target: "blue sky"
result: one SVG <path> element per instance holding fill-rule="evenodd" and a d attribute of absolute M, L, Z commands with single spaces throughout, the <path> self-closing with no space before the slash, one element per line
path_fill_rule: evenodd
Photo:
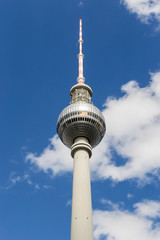
<path fill-rule="evenodd" d="M 78 73 L 78 44 L 79 18 L 83 19 L 83 31 L 84 75 L 87 83 L 93 90 L 93 103 L 102 110 L 106 120 L 107 132 L 102 142 L 93 152 L 93 156 L 90 161 L 91 165 L 93 217 L 94 227 L 94 239 L 117 240 L 160 240 L 160 146 L 160 11 L 160 2 L 156 0 L 84 0 L 80 1 L 76 0 L 65 1 L 59 0 L 27 0 L 1 0 L 0 5 L 0 130 L 0 240 L 49 240 L 54 239 L 61 240 L 70 238 L 71 201 L 72 195 L 72 173 L 73 161 L 68 150 L 56 136 L 56 124 L 58 116 L 62 109 L 69 104 L 69 90 L 75 84 Z"/>

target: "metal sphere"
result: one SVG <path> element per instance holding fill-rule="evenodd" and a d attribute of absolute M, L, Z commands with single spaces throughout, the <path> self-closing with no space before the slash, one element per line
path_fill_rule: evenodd
<path fill-rule="evenodd" d="M 99 144 L 102 139 L 104 135 L 106 130 L 104 117 L 103 116 L 100 110 L 92 104 L 81 101 L 78 101 L 78 102 L 71 104 L 64 109 L 60 114 L 57 123 L 57 132 L 61 140 L 67 147 L 71 148 L 72 144 L 73 146 L 74 140 L 78 137 L 86 137 L 88 140 L 91 146 L 94 147 Z"/>

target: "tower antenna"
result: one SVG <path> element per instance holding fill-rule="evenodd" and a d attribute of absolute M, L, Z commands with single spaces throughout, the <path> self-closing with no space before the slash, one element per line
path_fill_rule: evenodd
<path fill-rule="evenodd" d="M 82 37 L 82 19 L 80 19 L 79 22 L 79 39 L 78 44 L 79 42 L 79 47 L 78 62 L 78 66 L 79 74 L 77 80 L 79 84 L 84 84 L 85 79 L 83 75 L 83 60 L 84 56 L 82 52 L 82 46 L 83 42 Z"/>

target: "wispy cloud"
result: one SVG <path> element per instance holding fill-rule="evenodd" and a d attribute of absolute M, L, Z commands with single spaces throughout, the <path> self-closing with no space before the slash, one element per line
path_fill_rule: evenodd
<path fill-rule="evenodd" d="M 34 188 L 34 191 L 40 190 L 45 189 L 43 190 L 49 189 L 53 189 L 53 187 L 49 185 L 41 185 L 37 183 L 34 183 L 31 179 L 30 175 L 29 174 L 25 174 L 21 176 L 22 175 L 17 175 L 17 173 L 15 172 L 11 172 L 8 182 L 9 183 L 5 186 L 0 186 L 0 190 L 8 190 L 14 187 L 18 184 L 23 183 L 27 184 L 32 187 L 33 190 Z"/>
<path fill-rule="evenodd" d="M 157 219 L 157 215 L 156 211 L 160 209 L 160 201 L 152 201 L 146 200 L 138 203 L 133 206 L 133 211 L 124 210 L 116 209 L 112 211 L 105 211 L 97 210 L 93 211 L 94 233 L 94 239 L 97 240 L 103 238 L 103 239 L 112 240 L 160 240 L 160 231 L 159 224 L 155 222 Z"/>
<path fill-rule="evenodd" d="M 101 179 L 105 179 L 110 178 L 114 181 L 123 181 L 129 179 L 137 179 L 142 183 L 146 183 L 152 179 L 152 176 L 159 176 L 160 166 L 160 150 L 159 146 L 160 138 L 160 72 L 151 73 L 151 82 L 145 87 L 140 87 L 136 81 L 131 81 L 124 85 L 122 87 L 123 96 L 117 99 L 115 98 L 109 97 L 105 103 L 105 108 L 103 112 L 106 120 L 107 132 L 103 140 L 93 151 L 93 156 L 91 160 L 91 168 L 92 178 Z M 70 154 L 70 150 L 65 147 L 60 141 L 56 135 L 50 140 L 49 146 L 43 150 L 43 152 L 39 155 L 31 153 L 26 156 L 26 160 L 35 166 L 47 173 L 53 172 L 53 176 L 72 171 L 73 163 Z M 114 150 L 119 157 L 119 158 L 114 159 Z M 118 159 L 120 163 L 118 166 L 115 161 Z"/>
<path fill-rule="evenodd" d="M 128 200 L 129 199 L 130 199 L 134 197 L 134 195 L 129 193 L 127 195 Z"/>
<path fill-rule="evenodd" d="M 151 20 L 156 19 L 159 23 L 160 21 L 160 1 L 158 0 L 121 0 L 121 4 L 122 2 L 127 8 L 130 12 L 137 14 L 138 17 L 142 22 L 147 23 Z"/>
<path fill-rule="evenodd" d="M 114 203 L 110 200 L 102 198 L 100 201 L 103 205 L 106 205 L 109 210 L 115 210 L 120 208 L 125 204 L 122 202 L 118 203 Z"/>
<path fill-rule="evenodd" d="M 15 176 L 17 177 L 14 177 L 10 179 L 13 184 L 15 184 L 23 180 L 22 179 L 20 176 Z"/>
<path fill-rule="evenodd" d="M 66 204 L 66 207 L 69 207 L 67 206 L 71 207 L 72 203 L 72 199 L 69 199 Z"/>
<path fill-rule="evenodd" d="M 42 188 L 45 189 L 54 189 L 54 187 L 50 185 L 42 185 Z"/>
<path fill-rule="evenodd" d="M 79 7 L 82 7 L 84 3 L 83 1 L 80 1 L 78 4 Z"/>

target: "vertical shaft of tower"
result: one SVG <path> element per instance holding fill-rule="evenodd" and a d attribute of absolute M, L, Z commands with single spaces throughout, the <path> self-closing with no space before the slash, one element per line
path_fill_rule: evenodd
<path fill-rule="evenodd" d="M 74 159 L 73 178 L 72 204 L 72 208 L 71 231 L 71 240 L 93 240 L 92 214 L 91 190 L 90 181 L 90 172 L 89 159 L 91 155 L 91 147 L 86 138 L 82 137 L 78 137 L 72 146 L 72 149 L 71 154 Z"/>
<path fill-rule="evenodd" d="M 84 83 L 83 70 L 83 60 L 84 56 L 82 52 L 82 46 L 83 42 L 82 37 L 82 19 L 80 19 L 79 26 L 79 50 L 78 59 L 78 63 L 79 73 L 77 81 L 78 79 L 78 83 L 82 84 Z"/>

